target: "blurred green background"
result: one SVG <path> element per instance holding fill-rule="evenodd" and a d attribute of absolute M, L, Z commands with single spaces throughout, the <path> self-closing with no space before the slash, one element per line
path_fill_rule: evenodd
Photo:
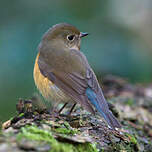
<path fill-rule="evenodd" d="M 58 23 L 65 22 L 72 24 L 84 32 L 88 32 L 91 34 L 82 40 L 82 45 L 81 50 L 84 52 L 93 68 L 98 75 L 113 74 L 128 78 L 130 81 L 138 83 L 146 83 L 151 82 L 152 72 L 152 14 L 152 0 L 146 0 L 142 1 L 134 0 L 96 0 L 92 1 L 84 0 L 39 0 L 14 0 L 12 1 L 4 0 L 0 2 L 0 120 L 3 121 L 14 115 L 15 109 L 15 105 L 19 98 L 30 98 L 36 90 L 33 79 L 33 68 L 34 62 L 37 52 L 37 47 L 44 32 L 51 26 Z"/>

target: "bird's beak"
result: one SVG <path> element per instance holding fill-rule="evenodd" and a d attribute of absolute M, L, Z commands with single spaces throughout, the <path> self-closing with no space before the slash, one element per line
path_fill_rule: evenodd
<path fill-rule="evenodd" d="M 88 35 L 88 33 L 81 32 L 80 34 L 80 38 L 84 37 Z"/>

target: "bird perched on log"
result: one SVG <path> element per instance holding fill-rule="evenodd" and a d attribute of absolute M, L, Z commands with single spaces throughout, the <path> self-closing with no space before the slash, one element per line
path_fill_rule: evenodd
<path fill-rule="evenodd" d="M 60 111 L 69 103 L 73 102 L 73 106 L 71 112 L 76 104 L 79 104 L 85 109 L 95 115 L 95 108 L 105 120 L 112 129 L 118 128 L 122 127 L 118 121 L 109 109 L 107 102 L 105 99 L 95 74 L 89 64 L 86 58 L 80 49 L 81 38 L 86 36 L 89 34 L 80 32 L 77 28 L 69 24 L 65 23 L 54 25 L 54 26 L 47 31 L 44 35 L 39 45 L 39 50 L 38 54 L 36 58 L 34 69 L 34 77 L 35 83 L 40 92 L 46 100 L 50 101 L 57 104 L 61 102 L 65 103 L 63 107 Z"/>

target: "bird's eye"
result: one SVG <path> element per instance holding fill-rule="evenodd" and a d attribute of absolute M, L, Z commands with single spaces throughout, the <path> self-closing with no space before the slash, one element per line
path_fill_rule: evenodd
<path fill-rule="evenodd" d="M 73 41 L 75 36 L 73 35 L 68 35 L 67 38 L 69 41 Z"/>

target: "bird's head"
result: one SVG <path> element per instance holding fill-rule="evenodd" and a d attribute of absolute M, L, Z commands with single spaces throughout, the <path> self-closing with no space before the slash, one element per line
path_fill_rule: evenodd
<path fill-rule="evenodd" d="M 58 46 L 61 47 L 68 47 L 70 49 L 75 49 L 79 50 L 80 48 L 81 38 L 88 35 L 88 33 L 84 33 L 80 32 L 77 28 L 72 25 L 65 23 L 60 23 L 62 24 L 57 24 L 55 25 L 45 33 L 43 37 L 43 41 L 47 41 L 47 43 L 53 43 Z"/>

